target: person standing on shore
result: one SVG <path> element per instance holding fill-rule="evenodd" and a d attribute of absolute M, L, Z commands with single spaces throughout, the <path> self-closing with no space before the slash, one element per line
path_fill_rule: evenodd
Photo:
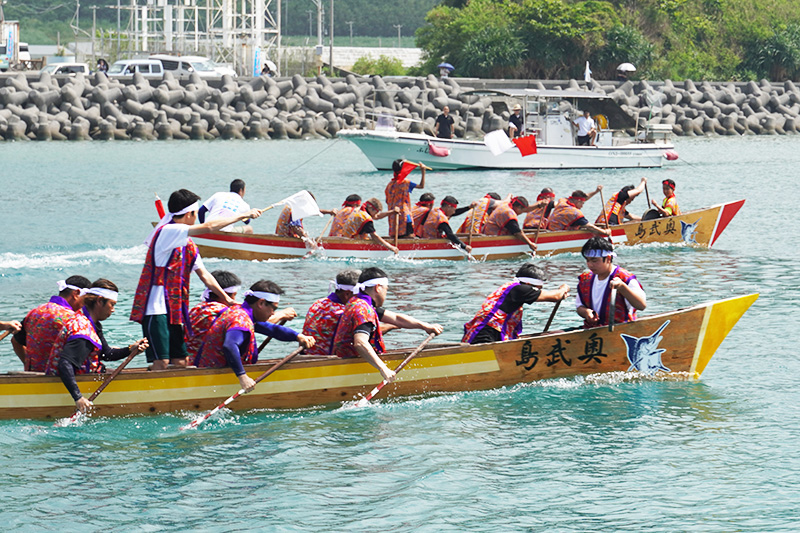
<path fill-rule="evenodd" d="M 454 134 L 453 131 L 454 119 L 449 114 L 449 106 L 445 105 L 442 110 L 441 114 L 437 116 L 434 127 L 434 132 L 436 137 L 446 139 L 452 139 Z"/>

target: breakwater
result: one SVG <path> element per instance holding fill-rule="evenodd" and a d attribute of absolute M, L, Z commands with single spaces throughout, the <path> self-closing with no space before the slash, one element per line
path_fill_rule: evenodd
<path fill-rule="evenodd" d="M 340 129 L 370 127 L 382 114 L 396 117 L 398 130 L 432 134 L 435 118 L 446 104 L 452 112 L 456 137 L 479 138 L 486 132 L 506 127 L 509 115 L 508 106 L 484 95 L 469 94 L 474 89 L 491 88 L 586 89 L 608 95 L 641 126 L 647 121 L 671 125 L 675 135 L 795 134 L 800 126 L 800 92 L 793 82 L 701 82 L 603 82 L 579 83 L 572 79 L 561 82 L 462 79 L 357 77 L 350 75 L 345 78 L 258 78 L 235 80 L 227 75 L 218 80 L 205 80 L 194 74 L 182 83 L 167 73 L 163 80 L 147 80 L 138 73 L 130 80 L 110 79 L 101 73 L 57 79 L 45 73 L 0 76 L 0 138 L 5 140 L 222 139 L 334 138 Z"/>

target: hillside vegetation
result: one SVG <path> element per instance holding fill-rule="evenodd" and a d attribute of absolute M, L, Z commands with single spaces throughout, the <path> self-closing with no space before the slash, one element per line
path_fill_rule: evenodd
<path fill-rule="evenodd" d="M 426 51 L 427 59 L 420 72 L 432 72 L 442 59 L 456 66 L 456 74 L 464 76 L 561 79 L 582 77 L 587 60 L 596 79 L 614 79 L 617 64 L 629 62 L 637 66 L 636 77 L 652 79 L 797 79 L 800 72 L 800 12 L 798 0 L 479 0 L 446 0 L 428 13 L 426 25 L 417 31 L 417 44 Z"/>

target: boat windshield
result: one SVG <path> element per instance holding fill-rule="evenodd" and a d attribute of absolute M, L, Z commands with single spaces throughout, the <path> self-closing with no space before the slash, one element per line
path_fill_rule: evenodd
<path fill-rule="evenodd" d="M 377 115 L 376 119 L 376 123 L 375 130 L 382 131 L 395 131 L 394 118 L 389 115 Z"/>

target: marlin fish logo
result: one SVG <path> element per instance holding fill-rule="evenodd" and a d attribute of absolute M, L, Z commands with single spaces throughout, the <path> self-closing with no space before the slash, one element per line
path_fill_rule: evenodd
<path fill-rule="evenodd" d="M 627 356 L 631 364 L 629 371 L 635 370 L 652 376 L 658 370 L 667 372 L 671 371 L 662 364 L 661 355 L 667 350 L 657 348 L 662 339 L 659 335 L 670 322 L 669 319 L 650 336 L 639 338 L 624 334 L 620 334 L 627 346 Z"/>
<path fill-rule="evenodd" d="M 681 220 L 681 230 L 682 240 L 688 243 L 697 243 L 695 238 L 696 232 L 696 228 L 700 220 L 699 218 L 695 223 L 689 224 Z"/>

